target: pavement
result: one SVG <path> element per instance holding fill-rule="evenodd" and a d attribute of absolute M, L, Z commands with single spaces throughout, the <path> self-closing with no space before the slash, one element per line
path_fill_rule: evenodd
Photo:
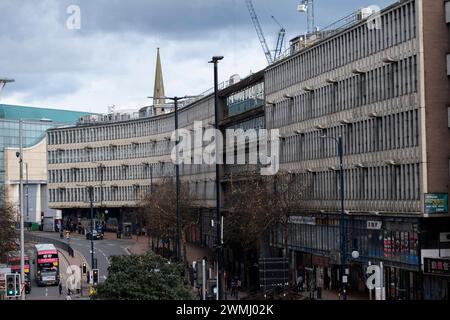
<path fill-rule="evenodd" d="M 66 297 L 66 282 L 72 273 L 68 266 L 74 266 L 78 267 L 85 262 L 89 271 L 91 268 L 91 241 L 86 239 L 84 235 L 71 234 L 70 240 L 64 239 L 63 241 L 68 242 L 74 250 L 74 257 L 71 257 L 67 252 L 60 250 L 60 271 L 63 287 L 63 293 L 60 297 L 58 287 L 48 287 L 38 288 L 33 281 L 31 294 L 27 295 L 27 299 L 32 300 L 64 300 Z M 117 239 L 116 233 L 105 233 L 103 240 L 94 240 L 94 251 L 100 276 L 99 282 L 105 281 L 107 277 L 107 271 L 110 264 L 109 260 L 111 256 L 118 255 L 143 254 L 151 250 L 151 239 L 146 236 L 135 236 L 131 239 Z M 189 264 L 206 256 L 209 261 L 214 262 L 215 258 L 211 250 L 189 243 L 186 246 L 187 250 L 186 254 Z M 250 297 L 249 293 L 243 290 L 239 290 L 238 297 L 232 297 L 230 291 L 226 292 L 226 300 L 241 300 Z M 334 291 L 324 291 L 323 289 L 321 300 L 338 300 L 338 293 Z M 59 233 L 35 232 L 38 236 L 51 239 L 61 240 Z M 367 296 L 363 293 L 354 293 L 350 292 L 348 295 L 348 300 L 368 300 Z M 73 294 L 71 299 L 86 299 L 88 286 L 84 277 L 83 286 L 83 295 Z M 309 292 L 300 293 L 304 299 L 309 299 Z M 194 295 L 197 295 L 197 289 L 193 288 Z M 32 256 L 32 251 L 28 253 Z"/>

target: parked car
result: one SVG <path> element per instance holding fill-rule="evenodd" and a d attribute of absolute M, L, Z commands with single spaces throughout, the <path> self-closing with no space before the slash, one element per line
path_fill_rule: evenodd
<path fill-rule="evenodd" d="M 99 233 L 97 230 L 93 230 L 91 235 L 91 231 L 89 229 L 86 234 L 86 238 L 87 240 L 91 240 L 91 236 L 92 237 L 93 240 L 103 240 L 103 234 Z"/>

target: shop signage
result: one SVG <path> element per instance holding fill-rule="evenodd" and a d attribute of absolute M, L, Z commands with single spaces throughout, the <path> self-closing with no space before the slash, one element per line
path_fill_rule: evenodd
<path fill-rule="evenodd" d="M 444 193 L 435 193 L 431 194 L 425 194 L 425 213 L 427 214 L 431 214 L 448 213 L 448 194 Z"/>
<path fill-rule="evenodd" d="M 367 229 L 372 230 L 380 230 L 382 226 L 382 221 L 372 221 L 368 220 L 367 223 Z"/>
<path fill-rule="evenodd" d="M 450 259 L 432 258 L 424 258 L 424 274 L 436 275 L 445 276 L 449 276 L 450 278 Z"/>
<path fill-rule="evenodd" d="M 296 216 L 290 216 L 289 219 L 289 223 L 296 224 L 317 225 L 316 224 L 316 218 L 314 217 Z"/>

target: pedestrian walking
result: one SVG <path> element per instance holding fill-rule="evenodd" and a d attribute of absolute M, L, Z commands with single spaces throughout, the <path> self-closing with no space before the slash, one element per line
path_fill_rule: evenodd
<path fill-rule="evenodd" d="M 236 283 L 236 300 L 239 300 L 239 292 L 242 286 L 241 280 L 239 278 Z"/>
<path fill-rule="evenodd" d="M 297 290 L 298 292 L 302 292 L 303 290 L 303 276 L 301 275 L 299 275 L 297 279 Z"/>
<path fill-rule="evenodd" d="M 61 281 L 58 286 L 59 290 L 59 294 L 61 297 L 62 293 L 62 286 Z"/>
<path fill-rule="evenodd" d="M 236 288 L 237 284 L 234 278 L 231 282 L 231 295 L 232 297 L 236 296 Z"/>

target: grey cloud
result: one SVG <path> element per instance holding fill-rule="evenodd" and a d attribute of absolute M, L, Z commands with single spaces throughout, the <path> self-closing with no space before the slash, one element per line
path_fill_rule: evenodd
<path fill-rule="evenodd" d="M 169 72 L 166 77 L 166 87 L 174 89 L 180 82 L 175 65 L 183 61 L 185 76 L 195 75 L 196 70 L 189 71 L 188 66 L 199 66 L 213 54 L 227 54 L 229 61 L 222 65 L 221 74 L 228 76 L 238 71 L 234 69 L 238 64 L 242 70 L 242 61 L 250 61 L 245 70 L 264 68 L 264 58 L 244 0 L 48 0 L 0 0 L 0 75 L 16 78 L 17 82 L 4 92 L 3 98 L 16 93 L 23 97 L 33 97 L 35 102 L 53 95 L 55 99 L 74 96 L 78 92 L 92 92 L 87 89 L 96 83 L 104 83 L 106 78 L 112 84 L 123 76 L 129 81 L 145 81 L 147 87 L 152 88 L 155 49 L 158 45 L 163 51 L 163 68 Z M 271 18 L 273 14 L 287 30 L 287 40 L 305 31 L 306 17 L 295 10 L 299 0 L 253 0 L 269 45 L 273 48 L 279 28 Z M 374 4 L 383 7 L 393 0 L 322 0 L 316 2 L 317 25 L 325 26 L 364 5 Z M 66 29 L 67 7 L 73 3 L 81 7 L 81 30 L 70 30 Z M 105 92 L 93 92 L 101 101 Z M 126 96 L 130 93 L 117 91 L 116 95 Z M 145 72 L 136 72 L 136 68 L 146 67 Z M 132 74 L 147 78 L 133 79 Z M 255 52 L 260 53 L 259 58 L 255 59 Z M 210 85 L 206 84 L 203 89 L 208 89 Z M 250 51 L 249 44 L 253 45 Z"/>

